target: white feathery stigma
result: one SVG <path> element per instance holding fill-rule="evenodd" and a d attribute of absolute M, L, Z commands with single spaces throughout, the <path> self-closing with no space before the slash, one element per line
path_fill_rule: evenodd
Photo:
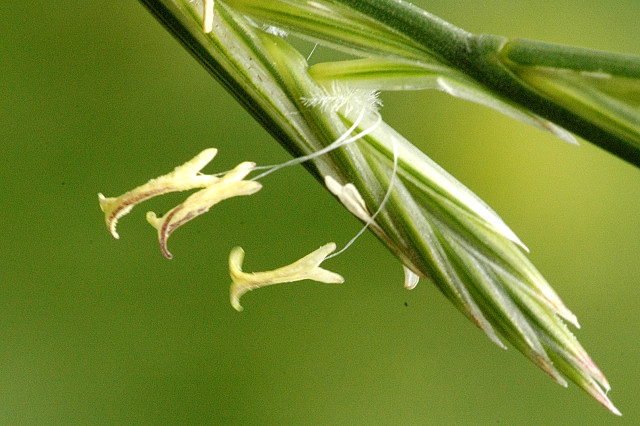
<path fill-rule="evenodd" d="M 325 88 L 322 94 L 309 98 L 303 98 L 302 100 L 305 106 L 318 108 L 325 112 L 341 112 L 348 114 L 355 110 L 363 110 L 377 113 L 382 105 L 382 103 L 379 97 L 380 92 L 353 87 L 333 81 L 331 85 L 328 89 Z"/>
<path fill-rule="evenodd" d="M 262 25 L 261 29 L 265 32 L 269 34 L 274 35 L 281 38 L 284 38 L 288 36 L 288 32 L 278 27 L 270 25 Z"/>

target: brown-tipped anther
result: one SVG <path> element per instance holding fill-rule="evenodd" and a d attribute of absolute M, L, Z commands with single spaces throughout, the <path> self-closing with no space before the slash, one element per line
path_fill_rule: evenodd
<path fill-rule="evenodd" d="M 170 260 L 172 256 L 167 247 L 168 237 L 179 227 L 197 217 L 209 211 L 212 206 L 228 198 L 254 194 L 263 187 L 259 182 L 242 180 L 256 167 L 254 162 L 243 162 L 224 176 L 205 188 L 191 195 L 182 203 L 172 209 L 160 218 L 153 212 L 147 212 L 147 220 L 158 232 L 158 239 L 163 255 Z"/>
<path fill-rule="evenodd" d="M 168 193 L 206 187 L 220 179 L 216 177 L 199 173 L 201 169 L 205 167 L 217 154 L 217 150 L 213 148 L 204 150 L 191 160 L 182 165 L 175 168 L 172 172 L 149 181 L 145 184 L 139 186 L 132 190 L 117 197 L 105 197 L 102 193 L 98 194 L 100 207 L 105 215 L 105 222 L 110 233 L 115 239 L 119 238 L 116 228 L 119 219 L 129 213 L 136 205 L 154 197 Z"/>

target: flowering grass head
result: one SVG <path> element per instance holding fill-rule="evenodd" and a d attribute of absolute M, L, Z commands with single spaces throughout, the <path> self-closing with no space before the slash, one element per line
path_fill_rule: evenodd
<path fill-rule="evenodd" d="M 160 218 L 150 213 L 149 220 L 157 228 L 165 256 L 169 233 L 229 195 L 247 195 L 261 189 L 256 181 L 284 167 L 303 163 L 349 211 L 380 239 L 403 267 L 405 288 L 414 288 L 420 277 L 431 281 L 451 303 L 497 345 L 506 349 L 506 340 L 563 387 L 570 378 L 614 414 L 620 413 L 607 396 L 610 384 L 564 322 L 579 327 L 577 319 L 526 256 L 527 248 L 495 211 L 392 128 L 382 118 L 378 96 L 379 91 L 433 89 L 492 108 L 574 144 L 576 133 L 635 165 L 640 165 L 640 121 L 637 107 L 640 58 L 567 48 L 488 35 L 473 35 L 407 3 L 394 0 L 226 0 L 141 0 L 295 158 L 275 166 L 256 166 L 253 170 L 267 170 L 246 182 L 243 176 L 229 192 L 221 191 L 226 177 L 192 174 L 187 185 L 177 185 L 170 179 L 144 185 L 116 199 L 99 198 L 110 231 L 116 238 L 115 223 L 137 203 L 155 195 L 176 190 L 204 188 Z M 272 271 L 250 274 L 242 271 L 244 252 L 239 247 L 232 250 L 229 260 L 232 305 L 240 310 L 240 296 L 251 289 L 277 283 L 309 279 L 342 283 L 342 277 L 318 267 L 321 262 L 337 254 L 331 243 L 289 265 Z M 310 65 L 288 41 L 287 33 L 350 54 L 350 58 Z"/>

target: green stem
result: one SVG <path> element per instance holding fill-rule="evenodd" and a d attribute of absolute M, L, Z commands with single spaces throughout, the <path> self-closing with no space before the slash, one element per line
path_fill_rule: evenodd
<path fill-rule="evenodd" d="M 588 140 L 615 155 L 640 168 L 640 140 L 636 137 L 619 135 L 554 102 L 532 88 L 522 84 L 521 80 L 499 60 L 505 50 L 508 57 L 537 66 L 541 59 L 544 63 L 565 68 L 591 63 L 590 69 L 598 69 L 623 71 L 636 77 L 640 77 L 640 58 L 567 48 L 548 44 L 518 41 L 512 42 L 505 38 L 491 35 L 473 35 L 401 0 L 335 0 L 389 26 L 420 44 L 450 65 L 462 71 L 492 91 Z"/>
<path fill-rule="evenodd" d="M 640 166 L 640 115 L 636 110 L 632 117 L 628 117 L 627 108 L 621 108 L 622 117 L 617 117 L 618 111 L 608 108 L 613 104 L 606 99 L 602 103 L 583 98 L 565 99 L 556 89 L 555 80 L 551 85 L 541 84 L 538 80 L 526 81 L 526 74 L 518 74 L 518 67 L 551 67 L 556 71 L 572 70 L 605 72 L 615 78 L 640 79 L 640 58 L 519 40 L 513 40 L 493 35 L 473 35 L 402 0 L 325 0 L 327 7 L 338 4 L 363 23 L 368 19 L 375 23 L 376 35 L 381 31 L 380 23 L 387 27 L 387 32 L 392 38 L 404 37 L 423 49 L 425 60 L 432 62 L 434 58 L 471 78 L 496 97 L 512 102 L 528 112 L 544 118 L 584 138 L 636 166 Z M 295 22 L 270 11 L 272 3 L 277 3 L 281 8 L 302 9 L 308 14 L 314 13 L 321 14 L 302 1 L 290 0 L 266 3 L 256 8 L 257 0 L 228 0 L 233 6 L 275 25 L 282 25 L 289 29 L 297 29 Z M 378 54 L 399 55 L 409 60 L 415 60 L 416 48 L 412 46 L 410 50 L 395 50 L 376 41 L 363 39 L 361 29 L 355 37 L 344 31 L 336 35 L 316 30 L 314 36 L 336 45 L 336 37 L 344 37 L 344 44 L 352 43 L 365 50 L 378 46 Z M 310 17 L 298 28 L 303 32 L 309 28 Z M 638 89 L 634 87 L 632 96 L 638 96 Z"/>

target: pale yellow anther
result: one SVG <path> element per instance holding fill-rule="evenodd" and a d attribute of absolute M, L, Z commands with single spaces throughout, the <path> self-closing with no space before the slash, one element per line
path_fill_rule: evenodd
<path fill-rule="evenodd" d="M 118 197 L 105 197 L 102 193 L 98 194 L 100 206 L 105 215 L 105 219 L 108 230 L 114 238 L 120 238 L 116 231 L 117 220 L 130 212 L 134 206 L 153 197 L 171 192 L 181 191 L 206 187 L 218 181 L 217 177 L 198 173 L 217 155 L 217 149 L 211 148 L 203 151 L 191 160 L 184 164 L 175 168 L 173 172 L 154 179 Z"/>
<path fill-rule="evenodd" d="M 417 285 L 419 280 L 419 276 L 416 274 L 410 269 L 403 265 L 404 275 L 404 287 L 409 290 L 410 290 L 414 289 Z"/>
<path fill-rule="evenodd" d="M 371 216 L 368 211 L 363 198 L 354 185 L 350 183 L 343 185 L 328 174 L 325 178 L 325 185 L 340 201 L 351 213 L 363 221 L 367 223 L 374 229 L 380 230 L 379 226 L 371 220 Z M 419 276 L 410 269 L 403 265 L 404 277 L 404 287 L 410 290 L 415 288 L 419 280 Z"/>
<path fill-rule="evenodd" d="M 243 308 L 240 304 L 240 297 L 247 292 L 261 287 L 276 284 L 304 280 L 308 279 L 325 283 L 344 283 L 343 277 L 337 274 L 319 267 L 326 257 L 336 249 L 335 243 L 329 243 L 291 264 L 271 271 L 254 273 L 246 273 L 241 270 L 245 254 L 242 248 L 236 247 L 231 250 L 229 257 L 229 263 L 230 275 L 233 282 L 230 288 L 230 300 L 233 307 L 240 312 Z"/>
<path fill-rule="evenodd" d="M 147 212 L 147 221 L 158 230 L 158 237 L 163 254 L 170 259 L 172 255 L 167 248 L 167 241 L 172 232 L 179 227 L 198 216 L 205 213 L 213 206 L 223 200 L 234 197 L 254 194 L 263 187 L 259 182 L 242 180 L 256 167 L 254 162 L 243 162 L 224 176 L 205 188 L 191 195 L 182 203 L 172 209 L 159 219 L 154 212 Z"/>
<path fill-rule="evenodd" d="M 372 217 L 367 208 L 364 200 L 358 190 L 351 182 L 344 185 L 341 184 L 331 176 L 327 175 L 325 178 L 325 184 L 328 190 L 333 193 L 346 208 L 350 212 L 355 216 L 367 224 L 366 225 L 379 232 L 383 232 L 378 224 L 372 220 Z"/>
<path fill-rule="evenodd" d="M 366 223 L 371 217 L 368 211 L 364 200 L 354 185 L 350 183 L 342 185 L 331 176 L 327 175 L 325 178 L 325 184 L 328 190 L 338 197 L 341 202 L 350 212 Z"/>
<path fill-rule="evenodd" d="M 204 33 L 208 33 L 212 32 L 213 28 L 214 12 L 214 0 L 204 0 L 203 11 L 203 29 Z"/>

